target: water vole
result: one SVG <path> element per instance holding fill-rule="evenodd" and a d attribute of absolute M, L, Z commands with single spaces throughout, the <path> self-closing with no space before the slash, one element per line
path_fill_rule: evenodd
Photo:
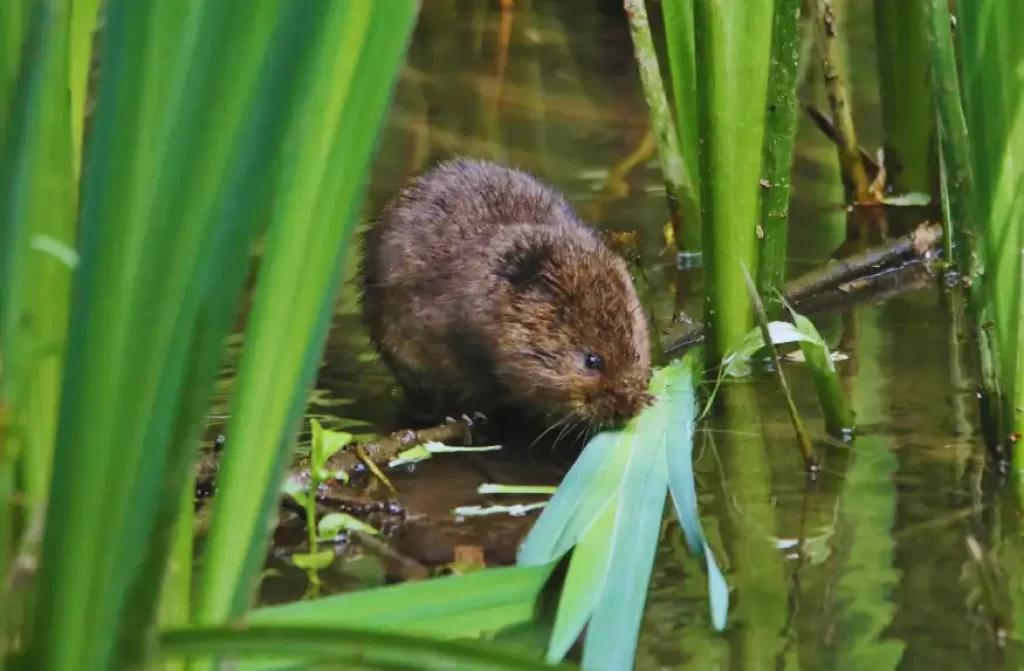
<path fill-rule="evenodd" d="M 650 360 L 647 322 L 625 263 L 608 248 L 595 229 L 579 220 L 561 196 L 525 172 L 488 162 L 458 159 L 440 164 L 403 189 L 384 209 L 364 237 L 364 315 L 373 343 L 403 389 L 408 404 L 433 417 L 511 409 L 550 423 L 564 419 L 596 426 L 613 425 L 636 414 L 649 403 Z"/>

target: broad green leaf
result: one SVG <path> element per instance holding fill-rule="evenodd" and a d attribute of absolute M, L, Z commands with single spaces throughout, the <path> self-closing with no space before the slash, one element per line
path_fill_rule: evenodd
<path fill-rule="evenodd" d="M 593 615 L 595 608 L 600 600 L 608 582 L 610 561 L 610 546 L 613 538 L 619 502 L 619 495 L 613 495 L 599 514 L 597 519 L 579 541 L 573 551 L 569 566 L 559 599 L 555 621 L 546 657 L 550 664 L 561 660 L 578 638 L 584 627 Z"/>
<path fill-rule="evenodd" d="M 662 453 L 664 448 L 664 411 L 656 412 L 652 410 L 638 423 L 630 449 L 631 455 L 620 492 L 613 533 L 608 538 L 608 575 L 595 608 L 584 646 L 583 666 L 587 668 L 632 668 L 664 511 L 668 486 L 668 478 Z"/>
<path fill-rule="evenodd" d="M 517 562 L 521 565 L 547 564 L 562 557 L 584 534 L 617 491 L 621 483 L 619 460 L 623 456 L 616 449 L 622 433 L 607 430 L 597 435 L 587 444 L 551 499 L 519 550 Z"/>
<path fill-rule="evenodd" d="M 244 620 L 248 625 L 315 626 L 354 626 L 446 638 L 473 637 L 531 620 L 535 615 L 538 597 L 554 565 L 541 566 L 496 568 L 456 577 L 452 576 L 369 589 L 345 594 L 257 609 L 247 615 Z"/>

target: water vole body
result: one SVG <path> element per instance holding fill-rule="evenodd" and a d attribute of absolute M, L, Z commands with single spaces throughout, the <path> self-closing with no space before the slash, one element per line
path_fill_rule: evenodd
<path fill-rule="evenodd" d="M 561 196 L 524 172 L 487 162 L 459 159 L 440 164 L 404 189 L 386 207 L 364 238 L 364 316 L 374 345 L 403 388 L 407 402 L 432 417 L 511 408 L 550 422 L 565 418 L 593 425 L 609 425 L 633 416 L 650 401 L 646 392 L 650 374 L 648 332 L 645 317 L 624 262 L 606 246 L 596 230 L 579 220 Z"/>

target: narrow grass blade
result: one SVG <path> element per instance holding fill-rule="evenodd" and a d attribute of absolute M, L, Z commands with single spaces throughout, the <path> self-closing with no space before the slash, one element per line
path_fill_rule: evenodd
<path fill-rule="evenodd" d="M 658 153 L 667 190 L 672 216 L 681 219 L 675 229 L 678 249 L 694 250 L 699 243 L 700 213 L 692 176 L 687 170 L 696 166 L 688 166 L 681 152 L 677 128 L 672 117 L 661 76 L 656 52 L 647 17 L 644 0 L 626 0 L 625 7 L 629 19 L 635 55 L 654 132 L 657 138 Z M 677 105 L 689 106 L 689 101 L 677 101 Z M 695 151 L 691 151 L 692 157 L 696 157 Z"/>
<path fill-rule="evenodd" d="M 629 446 L 632 456 L 624 474 L 613 532 L 608 539 L 609 546 L 607 575 L 584 643 L 583 664 L 585 668 L 629 669 L 633 666 L 665 506 L 668 482 L 664 458 L 659 458 L 664 442 L 657 440 L 657 416 L 653 413 L 636 430 L 633 444 Z"/>
<path fill-rule="evenodd" d="M 602 432 L 589 442 L 562 482 L 528 535 L 518 553 L 517 563 L 521 565 L 547 564 L 562 557 L 586 532 L 595 521 L 599 513 L 613 496 L 620 484 L 620 474 L 609 466 L 615 453 L 615 449 L 620 437 L 620 432 Z"/>
<path fill-rule="evenodd" d="M 277 659 L 282 662 L 298 660 L 320 663 L 331 662 L 335 668 L 354 668 L 404 671 L 410 669 L 421 671 L 449 671 L 453 669 L 475 669 L 481 671 L 511 671 L 550 670 L 552 666 L 500 650 L 496 646 L 479 643 L 444 641 L 364 628 L 262 626 L 242 630 L 205 628 L 166 632 L 161 636 L 160 649 L 163 659 L 173 659 L 185 656 L 199 658 L 214 655 L 231 659 L 259 658 L 261 663 Z"/>
<path fill-rule="evenodd" d="M 841 440 L 849 440 L 852 436 L 855 426 L 853 412 L 845 396 L 829 349 L 827 344 L 809 319 L 797 313 L 790 306 L 790 313 L 799 332 L 808 337 L 799 343 L 802 352 L 813 374 L 815 388 L 825 419 L 826 429 L 830 435 Z"/>
<path fill-rule="evenodd" d="M 761 295 L 767 297 L 784 295 L 785 283 L 793 151 L 797 122 L 796 90 L 801 36 L 800 25 L 800 0 L 776 0 L 773 23 L 771 64 L 768 83 L 764 143 L 763 191 L 761 195 L 761 224 L 764 236 L 760 238 L 760 263 L 758 277 L 758 290 Z M 766 308 L 769 319 L 777 319 L 782 307 L 770 300 Z"/>
<path fill-rule="evenodd" d="M 619 494 L 610 497 L 594 522 L 582 536 L 573 551 L 566 577 L 562 587 L 546 657 L 550 664 L 562 660 L 578 638 L 593 614 L 608 582 L 612 540 L 619 506 Z"/>
<path fill-rule="evenodd" d="M 359 207 L 369 159 L 418 4 L 412 0 L 386 3 L 330 3 L 322 34 L 316 72 L 291 135 L 292 150 L 282 168 L 283 182 L 275 207 L 237 383 L 225 457 L 204 564 L 197 616 L 202 623 L 220 622 L 245 610 L 265 552 L 268 517 L 278 497 L 279 483 L 293 442 L 291 437 L 320 357 L 347 243 Z"/>
<path fill-rule="evenodd" d="M 71 123 L 66 101 L 68 71 L 66 34 L 70 9 L 68 0 L 46 3 L 14 4 L 3 11 L 4 30 L 17 40 L 19 24 L 26 29 L 19 59 L 11 46 L 0 47 L 20 69 L 8 73 L 7 99 L 1 100 L 0 143 L 0 360 L 0 396 L 9 426 L 1 451 L 10 455 L 20 454 L 21 477 L 28 501 L 34 505 L 45 500 L 49 483 L 57 421 L 72 268 L 64 260 L 40 248 L 40 239 L 68 248 L 74 245 L 76 192 L 70 163 Z"/>
<path fill-rule="evenodd" d="M 712 623 L 716 630 L 724 630 L 729 604 L 729 594 L 728 587 L 702 530 L 697 503 L 696 488 L 693 466 L 693 455 L 696 421 L 696 377 L 698 373 L 696 355 L 689 354 L 676 365 L 676 379 L 666 403 L 666 431 L 664 458 L 668 477 L 668 485 L 675 510 L 691 553 L 700 559 L 708 575 L 708 590 Z"/>

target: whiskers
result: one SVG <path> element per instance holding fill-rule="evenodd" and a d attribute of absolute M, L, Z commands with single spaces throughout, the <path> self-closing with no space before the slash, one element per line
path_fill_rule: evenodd
<path fill-rule="evenodd" d="M 566 414 L 553 423 L 536 437 L 529 445 L 527 449 L 531 449 L 547 435 L 553 431 L 559 430 L 551 446 L 552 453 L 563 439 L 569 439 L 569 442 L 581 440 L 580 446 L 584 445 L 597 431 L 599 428 L 573 414 Z"/>

